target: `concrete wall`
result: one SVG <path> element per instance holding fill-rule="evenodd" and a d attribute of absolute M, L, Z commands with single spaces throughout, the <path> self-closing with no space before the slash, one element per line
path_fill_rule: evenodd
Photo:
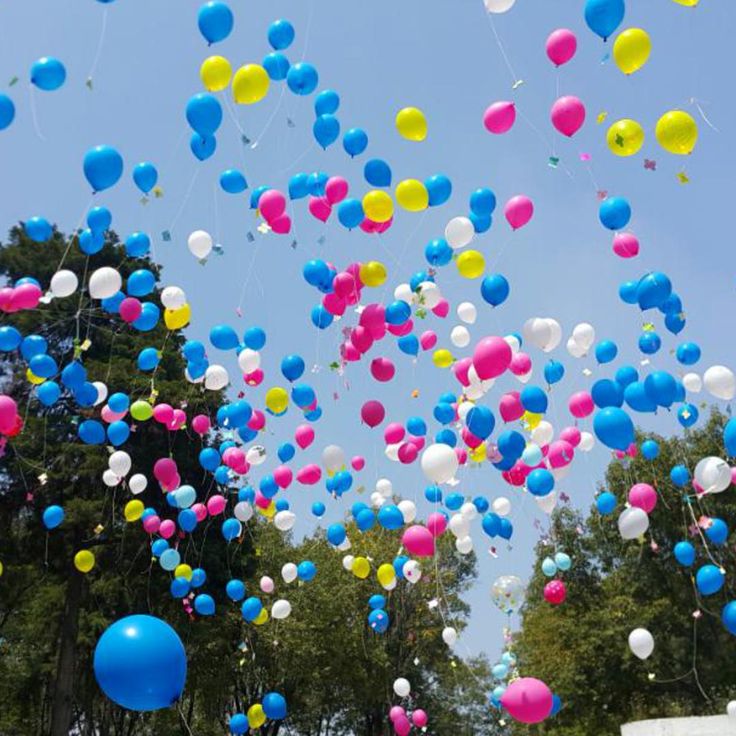
<path fill-rule="evenodd" d="M 724 716 L 650 720 L 631 723 L 623 726 L 621 730 L 622 736 L 736 736 L 736 722 Z"/>

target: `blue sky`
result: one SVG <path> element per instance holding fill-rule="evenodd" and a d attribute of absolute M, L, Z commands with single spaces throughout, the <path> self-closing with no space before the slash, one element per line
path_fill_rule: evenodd
<path fill-rule="evenodd" d="M 566 336 L 553 356 L 569 368 L 565 381 L 553 392 L 551 416 L 558 428 L 567 424 L 566 396 L 607 373 L 590 360 L 573 361 L 563 343 L 577 322 L 591 321 L 599 336 L 619 343 L 619 362 L 638 362 L 636 342 L 642 323 L 639 311 L 618 301 L 618 284 L 653 269 L 668 272 L 685 305 L 689 325 L 676 341 L 656 321 L 666 344 L 651 365 L 675 368 L 669 350 L 684 338 L 703 346 L 702 369 L 713 363 L 736 364 L 729 319 L 734 307 L 734 259 L 730 225 L 735 161 L 731 64 L 727 53 L 736 24 L 736 11 L 728 4 L 704 0 L 694 12 L 667 0 L 630 4 L 623 27 L 643 26 L 652 36 L 653 54 L 646 68 L 628 79 L 604 55 L 612 49 L 584 27 L 581 2 L 523 0 L 494 23 L 521 85 L 515 91 L 480 0 L 349 3 L 325 0 L 231 3 L 237 19 L 233 35 L 210 51 L 196 29 L 198 2 L 115 2 L 28 0 L 0 7 L 0 61 L 3 84 L 17 75 L 21 81 L 8 91 L 18 106 L 15 124 L 0 134 L 0 157 L 6 185 L 0 203 L 0 228 L 42 214 L 67 232 L 78 226 L 92 199 L 80 167 L 85 150 L 102 142 L 118 147 L 126 160 L 126 175 L 117 187 L 95 198 L 112 209 L 117 233 L 148 231 L 164 268 L 164 283 L 183 286 L 194 311 L 189 335 L 205 340 L 212 324 L 229 323 L 240 331 L 256 323 L 268 331 L 265 386 L 282 383 L 277 367 L 283 354 L 295 352 L 323 370 L 312 377 L 325 412 L 309 459 L 318 460 L 318 449 L 333 442 L 369 460 L 359 482 L 369 487 L 384 475 L 404 497 L 421 499 L 425 482 L 418 466 L 400 467 L 383 459 L 382 436 L 359 425 L 358 408 L 368 397 L 383 400 L 393 421 L 423 413 L 428 420 L 437 395 L 456 386 L 450 374 L 438 371 L 424 353 L 415 365 L 387 339 L 370 354 L 394 357 L 399 368 L 394 382 L 378 385 L 370 377 L 367 361 L 349 367 L 349 388 L 325 366 L 337 357 L 341 329 L 354 315 L 319 334 L 308 319 L 318 294 L 301 279 L 302 263 L 315 255 L 343 267 L 352 261 L 378 259 L 388 264 L 390 288 L 365 297 L 389 298 L 393 287 L 424 266 L 423 247 L 453 216 L 467 213 L 469 194 L 480 185 L 493 188 L 500 203 L 519 192 L 532 196 L 537 210 L 531 225 L 512 235 L 499 210 L 492 230 L 475 241 L 493 272 L 503 273 L 511 283 L 510 300 L 494 312 L 480 298 L 479 282 L 461 280 L 452 264 L 439 274 L 440 288 L 453 305 L 468 299 L 479 307 L 472 338 L 514 332 L 531 316 L 556 317 Z M 371 137 L 366 155 L 350 161 L 339 144 L 323 153 L 312 140 L 313 98 L 297 98 L 275 84 L 262 104 L 237 109 L 239 124 L 259 146 L 246 149 L 227 114 L 219 133 L 217 155 L 201 164 L 190 155 L 184 108 L 189 97 L 200 90 L 198 67 L 211 52 L 226 55 L 235 67 L 260 60 L 269 50 L 265 35 L 270 21 L 290 18 L 298 34 L 288 56 L 317 65 L 321 87 L 339 91 L 341 128 L 363 127 Z M 366 192 L 361 169 L 368 155 L 388 159 L 396 181 L 445 173 L 455 185 L 450 203 L 422 214 L 399 212 L 391 230 L 379 239 L 311 219 L 302 200 L 293 206 L 297 249 L 290 249 L 291 237 L 245 235 L 258 225 L 244 198 L 225 195 L 216 184 L 221 170 L 242 167 L 252 188 L 264 183 L 285 190 L 291 174 L 319 170 L 348 177 L 353 197 Z M 497 574 L 528 574 L 541 511 L 486 466 L 460 475 L 465 495 L 509 496 L 514 504 L 515 537 L 493 560 L 479 527 L 474 532 L 482 575 L 470 595 L 474 615 L 460 650 L 498 652 L 504 618 L 492 608 L 488 590 Z M 640 257 L 625 262 L 612 255 L 610 234 L 598 224 L 596 189 L 628 197 L 634 213 L 630 228 L 643 244 Z M 700 138 L 695 153 L 684 162 L 658 148 L 653 132 L 657 118 L 669 109 L 685 107 L 700 121 Z M 605 148 L 605 128 L 594 121 L 605 110 L 609 123 L 624 116 L 640 120 L 648 135 L 642 152 L 631 159 L 617 159 Z M 558 93 L 579 95 L 587 107 L 587 124 L 571 142 L 558 135 L 549 124 L 549 108 Z M 609 454 L 597 448 L 560 485 L 578 505 L 588 506 Z M 56 93 L 29 92 L 28 71 L 35 58 L 56 55 L 67 66 L 67 84 Z M 311 500 L 328 501 L 328 519 L 338 519 L 358 494 L 331 503 L 323 488 L 293 488 L 288 493 L 302 519 L 299 530 L 309 530 Z M 547 34 L 560 26 L 578 34 L 578 55 L 557 73 L 543 53 Z M 514 99 L 522 116 L 507 136 L 490 136 L 482 126 L 482 113 L 492 101 Z M 430 134 L 421 145 L 401 140 L 392 124 L 397 110 L 411 104 L 425 110 Z M 156 163 L 165 196 L 143 207 L 129 173 L 141 159 Z M 226 251 L 201 267 L 187 251 L 186 237 L 194 229 L 210 230 Z M 283 420 L 270 422 L 266 444 L 274 449 L 300 421 L 293 410 Z M 84 85 L 95 57 L 105 13 L 107 29 L 91 91 Z M 447 347 L 455 310 L 446 320 L 427 320 Z M 698 98 L 719 132 L 709 129 L 688 101 Z M 507 376 L 488 397 L 494 409 L 501 392 L 519 386 Z M 681 432 L 673 414 L 655 420 L 661 431 Z M 212 350 L 209 358 L 237 372 L 234 357 Z M 545 356 L 532 349 L 539 384 Z M 676 176 L 684 164 L 692 183 L 681 185 Z M 643 169 L 643 157 L 657 160 L 656 172 Z M 557 170 L 547 166 L 552 151 L 562 159 Z M 591 153 L 590 171 L 580 160 L 580 153 Z M 172 230 L 172 243 L 161 242 L 162 230 Z"/>

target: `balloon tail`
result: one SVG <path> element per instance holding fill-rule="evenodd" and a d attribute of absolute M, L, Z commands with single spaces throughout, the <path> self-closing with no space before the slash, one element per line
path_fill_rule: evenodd
<path fill-rule="evenodd" d="M 184 726 L 189 736 L 194 736 L 193 732 L 185 716 L 181 706 L 181 702 L 177 702 L 177 710 Z"/>
<path fill-rule="evenodd" d="M 103 11 L 103 15 L 102 26 L 95 56 L 91 67 L 87 77 L 86 84 L 89 89 L 92 90 L 93 78 L 100 60 L 106 35 L 107 19 L 108 9 L 106 6 Z"/>
<path fill-rule="evenodd" d="M 700 103 L 697 99 L 693 99 L 692 101 L 695 105 L 701 117 L 706 124 L 713 130 L 718 133 L 720 133 L 720 131 L 709 119 Z"/>
<path fill-rule="evenodd" d="M 250 146 L 252 150 L 257 147 L 271 126 L 281 106 L 284 96 L 285 87 L 282 86 L 280 95 L 276 105 L 271 115 L 268 119 L 263 129 L 254 142 Z"/>
<path fill-rule="evenodd" d="M 40 140 L 45 142 L 47 140 L 42 133 L 39 125 L 36 107 L 35 95 L 34 90 L 32 84 L 29 88 L 29 94 L 30 106 L 35 133 Z"/>
<path fill-rule="evenodd" d="M 516 74 L 504 47 L 496 28 L 495 23 L 491 14 L 486 12 L 486 16 L 492 30 L 497 46 L 505 64 L 512 78 L 513 85 L 512 88 L 516 89 L 522 82 Z"/>

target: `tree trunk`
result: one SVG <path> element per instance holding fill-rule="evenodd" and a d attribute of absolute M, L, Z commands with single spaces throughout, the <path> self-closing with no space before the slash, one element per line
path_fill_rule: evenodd
<path fill-rule="evenodd" d="M 67 586 L 64 612 L 60 629 L 59 650 L 53 694 L 53 698 L 51 714 L 50 736 L 68 736 L 71 723 L 73 702 L 74 680 L 77 651 L 77 640 L 79 613 L 81 600 L 83 579 L 81 574 L 76 571 L 72 573 Z"/>

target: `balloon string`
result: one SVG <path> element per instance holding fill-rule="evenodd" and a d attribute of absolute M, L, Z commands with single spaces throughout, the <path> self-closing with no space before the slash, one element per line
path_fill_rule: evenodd
<path fill-rule="evenodd" d="M 106 35 L 108 8 L 104 7 L 103 13 L 102 26 L 98 43 L 95 56 L 87 77 L 87 84 L 90 89 L 92 88 L 92 81 L 100 60 Z"/>
<path fill-rule="evenodd" d="M 34 91 L 32 83 L 29 87 L 29 96 L 30 106 L 35 133 L 40 140 L 45 142 L 46 140 L 40 129 L 37 114 L 35 96 Z"/>
<path fill-rule="evenodd" d="M 486 12 L 486 17 L 489 23 L 496 41 L 499 51 L 503 59 L 512 78 L 513 85 L 516 86 L 520 80 L 516 74 L 507 54 L 496 28 L 495 23 L 491 14 Z"/>
<path fill-rule="evenodd" d="M 235 111 L 232 107 L 229 99 L 227 94 L 223 91 L 222 97 L 229 115 L 233 123 L 236 127 L 238 131 L 242 136 L 246 135 L 237 118 Z"/>
<path fill-rule="evenodd" d="M 286 167 L 276 172 L 278 176 L 279 175 L 287 173 L 291 170 L 307 155 L 313 150 L 314 146 L 314 141 L 309 146 Z"/>
<path fill-rule="evenodd" d="M 94 194 L 85 207 L 80 217 L 76 226 L 69 236 L 66 248 L 56 269 L 57 271 L 61 269 L 71 248 L 74 239 L 81 227 L 84 220 L 85 215 L 94 201 Z"/>
<path fill-rule="evenodd" d="M 700 103 L 696 98 L 692 98 L 691 101 L 696 107 L 701 117 L 708 126 L 713 130 L 718 133 L 721 131 L 710 121 L 702 107 Z"/>
<path fill-rule="evenodd" d="M 314 0 L 311 0 L 308 18 L 306 26 L 305 35 L 305 39 L 301 57 L 300 61 L 303 62 L 306 56 L 309 41 L 313 15 L 314 9 Z"/>
<path fill-rule="evenodd" d="M 199 168 L 196 168 L 192 177 L 185 195 L 180 207 L 168 229 L 169 231 L 173 231 L 175 225 L 181 217 L 191 195 L 199 172 Z"/>
<path fill-rule="evenodd" d="M 276 105 L 272 113 L 265 124 L 264 128 L 250 147 L 252 150 L 257 148 L 263 137 L 269 129 L 275 118 L 281 106 L 284 97 L 285 87 L 282 85 L 280 95 Z"/>
<path fill-rule="evenodd" d="M 193 732 L 190 727 L 183 712 L 180 702 L 177 702 L 177 710 L 183 724 L 186 729 L 189 736 L 194 736 Z"/>

